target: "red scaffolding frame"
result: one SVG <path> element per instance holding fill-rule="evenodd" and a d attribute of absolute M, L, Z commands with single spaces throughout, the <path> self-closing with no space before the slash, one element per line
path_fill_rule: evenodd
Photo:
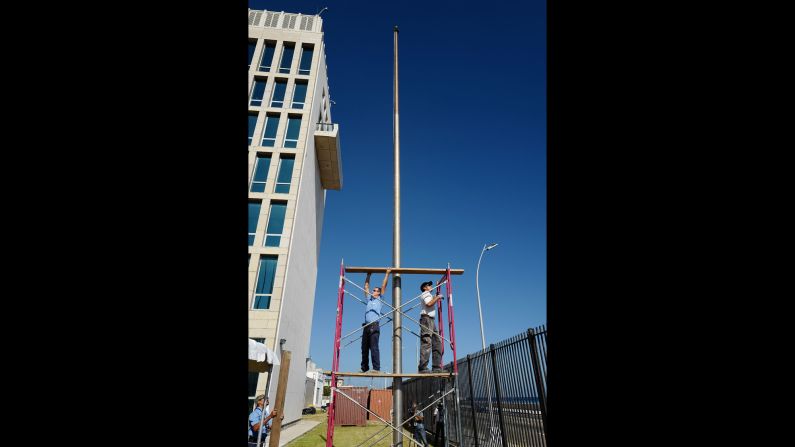
<path fill-rule="evenodd" d="M 331 400 L 328 407 L 328 421 L 326 437 L 326 447 L 333 447 L 335 411 L 336 402 L 339 395 L 347 398 L 395 430 L 401 429 L 411 418 L 403 422 L 400 427 L 396 427 L 391 423 L 386 421 L 348 396 L 342 391 L 337 389 L 337 378 L 343 376 L 376 377 L 391 377 L 395 378 L 410 377 L 432 377 L 452 379 L 453 384 L 450 391 L 443 393 L 420 411 L 423 411 L 451 393 L 455 393 L 456 423 L 459 433 L 461 432 L 457 376 L 458 376 L 455 335 L 455 323 L 451 276 L 463 274 L 463 269 L 451 269 L 449 263 L 446 269 L 402 268 L 391 268 L 392 274 L 426 274 L 443 273 L 436 285 L 436 293 L 440 295 L 441 285 L 445 285 L 448 315 L 448 325 L 449 339 L 444 337 L 444 320 L 441 300 L 437 301 L 437 314 L 439 335 L 442 341 L 442 348 L 441 365 L 432 365 L 441 369 L 444 364 L 443 358 L 444 352 L 444 340 L 449 343 L 453 354 L 452 365 L 452 371 L 440 373 L 399 373 L 343 372 L 339 370 L 339 366 L 342 336 L 342 322 L 344 306 L 344 295 L 351 292 L 345 291 L 345 282 L 355 283 L 346 279 L 345 273 L 369 273 L 386 272 L 386 267 L 350 267 L 346 268 L 341 260 L 337 300 L 335 331 L 333 345 L 332 370 L 324 372 L 331 377 Z M 382 303 L 388 305 L 392 310 L 383 314 L 379 320 L 394 312 L 399 312 L 413 321 L 418 322 L 409 316 L 401 309 L 419 296 L 395 308 L 379 298 Z M 393 409 L 396 413 L 403 409 Z M 361 330 L 366 326 L 362 326 L 357 330 Z"/>

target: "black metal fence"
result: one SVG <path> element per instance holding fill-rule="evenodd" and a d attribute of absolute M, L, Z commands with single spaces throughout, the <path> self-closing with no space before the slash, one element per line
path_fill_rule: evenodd
<path fill-rule="evenodd" d="M 458 380 L 459 400 L 457 408 L 455 392 L 445 396 L 443 411 L 447 412 L 445 428 L 450 445 L 461 446 L 533 447 L 546 446 L 546 331 L 545 325 L 522 333 L 458 360 Z M 453 387 L 451 380 L 432 378 L 415 378 L 403 382 L 403 400 L 406 406 L 403 414 L 408 418 L 408 409 L 414 401 L 420 410 Z M 423 412 L 426 430 L 432 434 L 429 441 L 432 445 L 436 429 L 432 406 Z M 460 412 L 460 433 L 457 422 L 457 412 Z M 451 362 L 444 368 L 449 371 L 453 367 Z"/>

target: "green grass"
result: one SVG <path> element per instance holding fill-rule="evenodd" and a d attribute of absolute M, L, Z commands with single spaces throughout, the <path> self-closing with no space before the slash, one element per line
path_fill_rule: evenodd
<path fill-rule="evenodd" d="M 381 430 L 379 434 L 370 439 L 365 445 L 372 445 L 372 442 L 382 436 L 385 436 L 373 447 L 390 447 L 392 439 L 392 428 L 382 429 L 386 426 L 379 421 L 368 421 L 368 425 L 363 427 L 355 426 L 335 426 L 334 435 L 334 446 L 341 447 L 350 447 L 358 445 L 373 435 Z M 303 420 L 320 421 L 318 425 L 308 432 L 287 444 L 286 447 L 325 447 L 326 443 L 327 419 L 327 413 L 319 413 L 314 415 L 307 415 L 302 418 Z M 404 437 L 411 438 L 411 434 L 406 430 L 404 430 Z M 403 442 L 407 446 L 412 444 Z"/>

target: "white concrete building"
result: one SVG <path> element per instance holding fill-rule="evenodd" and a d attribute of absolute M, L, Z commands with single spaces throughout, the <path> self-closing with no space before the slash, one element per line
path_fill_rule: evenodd
<path fill-rule="evenodd" d="M 306 382 L 305 407 L 313 406 L 318 407 L 322 406 L 323 388 L 326 378 L 323 373 L 323 369 L 318 367 L 311 359 L 307 358 L 306 361 Z"/>
<path fill-rule="evenodd" d="M 332 123 L 321 17 L 317 16 L 268 11 L 249 10 L 249 148 L 249 337 L 264 343 L 282 358 L 282 350 L 292 353 L 285 404 L 283 425 L 300 419 L 305 395 L 306 361 L 310 339 L 318 260 L 326 189 L 340 190 L 342 185 L 341 159 L 337 124 Z M 278 382 L 278 365 L 271 374 L 251 374 L 249 390 L 250 408 L 256 395 L 267 391 L 273 406 Z"/>

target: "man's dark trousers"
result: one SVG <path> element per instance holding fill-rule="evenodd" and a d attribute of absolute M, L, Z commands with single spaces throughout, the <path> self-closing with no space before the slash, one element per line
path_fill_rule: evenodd
<path fill-rule="evenodd" d="M 445 440 L 444 433 L 444 423 L 441 419 L 440 421 L 436 422 L 435 428 L 434 439 L 434 446 L 440 446 L 444 445 Z"/>
<path fill-rule="evenodd" d="M 369 371 L 368 360 L 368 350 L 372 360 L 372 365 L 374 370 L 380 370 L 380 356 L 379 347 L 380 327 L 378 322 L 374 322 L 368 325 L 363 329 L 362 342 L 362 356 L 361 367 L 362 371 Z"/>
<path fill-rule="evenodd" d="M 435 369 L 441 368 L 442 355 L 441 350 L 441 340 L 435 324 L 435 319 L 423 313 L 420 318 L 421 332 L 421 345 L 420 349 L 418 370 L 422 371 L 427 369 L 429 359 L 432 350 L 433 361 L 432 368 Z"/>

